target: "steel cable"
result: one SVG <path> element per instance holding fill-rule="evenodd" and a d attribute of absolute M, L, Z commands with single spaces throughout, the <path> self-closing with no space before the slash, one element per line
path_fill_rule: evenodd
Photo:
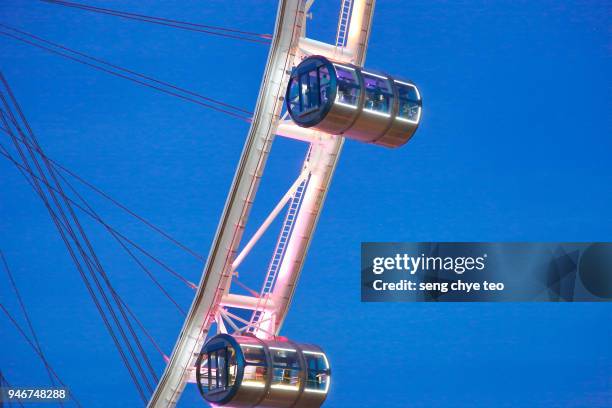
<path fill-rule="evenodd" d="M 191 31 L 214 35 L 234 39 L 264 44 L 270 44 L 271 35 L 242 30 L 233 29 L 217 26 L 192 23 L 179 20 L 158 17 L 92 6 L 80 3 L 55 0 L 39 0 L 43 2 L 93 12 L 144 22 L 146 22 Z"/>
<path fill-rule="evenodd" d="M 49 52 L 109 74 L 144 86 L 167 94 L 192 103 L 232 116 L 248 123 L 251 123 L 251 118 L 235 112 L 210 104 L 215 103 L 222 106 L 232 106 L 221 102 L 209 98 L 205 99 L 211 103 L 202 102 L 193 97 L 182 95 L 180 93 L 163 88 L 112 70 L 92 63 L 41 44 L 36 43 L 5 31 L 0 31 L 0 35 L 11 38 L 15 40 Z M 248 111 L 233 106 L 230 108 L 242 112 L 247 113 Z M 165 85 L 173 89 L 183 89 L 181 88 Z M 143 78 L 148 78 L 142 75 L 131 74 Z M 161 83 L 161 81 L 151 80 L 152 82 Z M 182 91 L 192 95 L 195 93 Z M 107 66 L 113 67 L 112 63 Z M 128 69 L 123 71 L 127 73 Z"/>

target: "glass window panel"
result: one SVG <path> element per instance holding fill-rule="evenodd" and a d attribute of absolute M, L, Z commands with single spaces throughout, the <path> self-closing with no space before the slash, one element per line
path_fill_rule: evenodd
<path fill-rule="evenodd" d="M 265 387 L 267 372 L 266 359 L 263 347 L 258 345 L 240 344 L 246 363 L 243 376 L 242 385 L 250 387 Z"/>
<path fill-rule="evenodd" d="M 291 79 L 289 97 L 290 106 L 293 113 L 298 114 L 301 112 L 300 99 L 300 93 L 299 78 L 293 77 Z"/>
<path fill-rule="evenodd" d="M 201 387 L 201 388 L 204 393 L 208 393 L 209 389 L 208 373 L 209 371 L 208 354 L 205 354 L 205 355 L 202 359 L 200 367 L 200 374 L 201 376 L 198 382 Z"/>
<path fill-rule="evenodd" d="M 323 391 L 327 388 L 327 384 L 329 380 L 329 376 L 328 372 L 324 371 L 308 370 L 308 377 L 306 385 L 306 389 L 319 390 Z"/>
<path fill-rule="evenodd" d="M 308 368 L 306 388 L 308 389 L 324 391 L 327 387 L 327 384 L 329 380 L 329 369 L 327 362 L 322 354 L 309 353 L 305 352 L 304 355 L 306 359 Z"/>
<path fill-rule="evenodd" d="M 336 102 L 356 107 L 359 101 L 360 89 L 356 73 L 354 70 L 334 64 L 336 70 L 338 83 L 337 85 L 338 89 L 336 98 Z"/>
<path fill-rule="evenodd" d="M 301 85 L 302 103 L 301 111 L 304 113 L 318 108 L 319 104 L 319 94 L 318 85 L 317 70 L 315 69 L 301 75 L 300 80 Z"/>
<path fill-rule="evenodd" d="M 211 352 L 213 353 L 209 353 L 209 362 L 208 366 L 209 368 L 208 372 L 209 376 L 209 390 L 213 390 L 217 388 L 217 353 L 215 352 Z"/>
<path fill-rule="evenodd" d="M 228 376 L 227 370 L 226 349 L 222 349 L 217 352 L 217 388 L 226 388 L 228 383 L 227 378 L 227 374 Z"/>
<path fill-rule="evenodd" d="M 229 379 L 228 385 L 231 386 L 235 384 L 237 373 L 238 368 L 236 354 L 235 349 L 229 346 L 227 350 L 228 354 L 228 381 Z"/>
<path fill-rule="evenodd" d="M 405 99 L 417 102 L 419 99 L 415 86 L 405 84 L 396 82 L 398 89 L 399 97 Z"/>
<path fill-rule="evenodd" d="M 246 365 L 244 369 L 243 380 L 241 384 L 249 386 L 265 386 L 266 379 L 267 375 L 267 367 L 263 366 Z"/>
<path fill-rule="evenodd" d="M 269 348 L 272 355 L 273 369 L 273 379 L 272 384 L 298 387 L 300 383 L 300 366 L 297 351 L 291 351 L 293 350 Z"/>
<path fill-rule="evenodd" d="M 393 103 L 393 95 L 390 83 L 388 79 L 371 74 L 363 73 L 364 80 L 365 96 L 364 109 L 372 112 L 376 112 L 384 114 L 389 114 Z"/>
<path fill-rule="evenodd" d="M 310 97 L 309 98 L 311 102 L 310 108 L 315 109 L 319 107 L 320 103 L 320 93 L 319 86 L 318 71 L 319 70 L 315 69 L 309 72 L 309 93 Z"/>
<path fill-rule="evenodd" d="M 310 96 L 308 91 L 309 83 L 308 73 L 304 74 L 302 74 L 300 78 L 301 96 L 302 103 L 301 106 L 301 110 L 302 112 L 307 110 L 309 108 L 307 108 L 310 104 L 309 96 Z"/>
<path fill-rule="evenodd" d="M 319 71 L 320 96 L 321 105 L 325 105 L 328 101 L 331 93 L 331 80 L 328 68 L 325 66 L 319 67 Z"/>
<path fill-rule="evenodd" d="M 288 349 L 272 348 L 271 346 L 270 351 L 272 355 L 273 366 L 292 368 L 299 368 L 299 362 L 298 355 L 297 351 Z"/>
<path fill-rule="evenodd" d="M 260 346 L 241 344 L 240 346 L 243 352 L 245 360 L 247 364 L 256 364 L 265 365 L 266 363 L 265 354 L 263 348 Z"/>
<path fill-rule="evenodd" d="M 399 101 L 398 117 L 404 119 L 415 122 L 419 121 L 420 112 L 419 97 L 415 86 L 399 83 L 396 83 L 398 89 Z"/>

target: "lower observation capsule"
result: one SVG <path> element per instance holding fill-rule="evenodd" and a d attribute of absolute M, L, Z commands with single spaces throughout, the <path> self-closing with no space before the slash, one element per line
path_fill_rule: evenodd
<path fill-rule="evenodd" d="M 348 138 L 389 147 L 397 147 L 406 143 L 412 136 L 420 123 L 422 106 L 421 96 L 416 86 L 410 81 L 397 79 L 385 74 L 373 72 L 350 64 L 333 62 L 323 56 L 309 56 L 293 69 L 286 93 L 286 103 L 288 112 L 295 123 L 302 127 L 312 128 L 332 134 L 342 135 Z"/>
<path fill-rule="evenodd" d="M 252 407 L 299 408 L 319 408 L 325 400 L 329 390 L 331 378 L 328 360 L 324 352 L 317 346 L 277 340 L 262 340 L 251 335 L 235 336 L 220 334 L 207 341 L 203 347 L 196 365 L 196 377 L 199 390 L 205 400 L 215 406 L 230 406 L 234 408 Z"/>

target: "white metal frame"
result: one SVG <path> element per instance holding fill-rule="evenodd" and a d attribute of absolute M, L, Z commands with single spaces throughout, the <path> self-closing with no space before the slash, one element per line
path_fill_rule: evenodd
<path fill-rule="evenodd" d="M 187 382 L 193 381 L 196 358 L 214 322 L 219 332 L 227 332 L 229 327 L 235 332 L 249 331 L 262 338 L 271 338 L 279 333 L 288 310 L 315 227 L 343 144 L 343 138 L 299 127 L 281 117 L 285 92 L 291 69 L 305 56 L 319 54 L 340 62 L 348 62 L 362 66 L 365 58 L 375 0 L 342 0 L 336 46 L 305 38 L 306 15 L 314 0 L 279 0 L 275 29 L 252 123 L 204 270 L 191 307 L 165 370 L 148 405 L 150 407 L 175 407 Z M 238 252 L 250 209 L 255 197 L 275 134 L 311 144 L 299 176 L 246 245 Z M 247 296 L 230 293 L 231 284 L 237 268 L 272 222 L 288 203 L 289 207 L 279 238 L 275 252 L 282 251 L 282 257 L 272 258 L 259 296 Z M 253 316 L 249 322 L 227 311 L 228 306 L 253 310 Z"/>

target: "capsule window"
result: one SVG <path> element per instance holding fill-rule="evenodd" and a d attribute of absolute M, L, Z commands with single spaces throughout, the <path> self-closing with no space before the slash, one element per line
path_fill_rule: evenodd
<path fill-rule="evenodd" d="M 204 387 L 207 392 L 213 389 L 212 378 L 215 378 L 214 387 L 216 389 L 216 352 L 212 353 L 208 353 L 206 361 L 206 366 L 205 377 L 206 381 L 204 383 L 205 387 Z"/>
<path fill-rule="evenodd" d="M 205 378 L 203 390 L 206 392 L 226 389 L 235 384 L 238 366 L 237 363 L 235 350 L 231 347 L 228 347 L 210 352 L 204 362 Z"/>
<path fill-rule="evenodd" d="M 417 88 L 413 85 L 397 81 L 395 81 L 397 86 L 399 98 L 399 106 L 397 119 L 414 123 L 418 123 L 420 116 L 420 96 L 418 93 Z"/>
<path fill-rule="evenodd" d="M 360 88 L 355 69 L 334 64 L 337 76 L 337 90 L 336 103 L 356 108 L 359 100 L 360 92 Z"/>
<path fill-rule="evenodd" d="M 320 97 L 320 101 L 321 105 L 325 105 L 328 101 L 330 97 L 331 93 L 331 79 L 329 71 L 326 66 L 322 66 L 318 68 L 319 75 Z"/>
<path fill-rule="evenodd" d="M 264 350 L 262 346 L 257 345 L 241 344 L 241 348 L 243 352 L 245 360 L 247 364 L 264 364 L 266 363 Z"/>
<path fill-rule="evenodd" d="M 210 391 L 216 390 L 218 388 L 219 379 L 218 360 L 218 356 L 219 350 L 209 353 L 208 358 L 208 387 Z"/>
<path fill-rule="evenodd" d="M 291 389 L 299 390 L 300 381 L 300 367 L 297 350 L 294 350 L 270 347 L 270 351 L 272 358 L 273 376 L 272 383 L 272 387 L 276 388 Z"/>
<path fill-rule="evenodd" d="M 289 100 L 290 108 L 293 113 L 298 114 L 301 112 L 300 97 L 300 90 L 299 79 L 296 77 L 291 78 L 289 96 Z"/>
<path fill-rule="evenodd" d="M 217 373 L 216 377 L 217 384 L 217 388 L 225 389 L 228 385 L 227 376 L 228 378 L 227 362 L 228 362 L 226 354 L 227 350 L 223 349 L 217 352 Z"/>
<path fill-rule="evenodd" d="M 232 386 L 235 384 L 238 370 L 238 367 L 236 353 L 233 347 L 227 347 L 228 371 L 228 386 Z"/>
<path fill-rule="evenodd" d="M 393 94 L 390 82 L 387 78 L 375 74 L 367 73 L 362 70 L 364 81 L 365 95 L 364 110 L 374 113 L 389 116 L 393 102 Z"/>
<path fill-rule="evenodd" d="M 245 360 L 245 365 L 242 383 L 243 385 L 251 387 L 265 387 L 267 372 L 267 368 L 265 354 L 263 347 L 254 345 L 242 344 L 241 346 Z"/>
<path fill-rule="evenodd" d="M 304 351 L 304 356 L 306 360 L 307 370 L 307 381 L 305 387 L 306 390 L 326 392 L 329 386 L 329 364 L 324 354 L 315 352 Z"/>
<path fill-rule="evenodd" d="M 314 110 L 318 109 L 319 105 L 319 90 L 318 83 L 317 70 L 315 69 L 301 75 L 300 78 L 301 93 L 302 101 L 301 114 L 304 115 Z"/>

